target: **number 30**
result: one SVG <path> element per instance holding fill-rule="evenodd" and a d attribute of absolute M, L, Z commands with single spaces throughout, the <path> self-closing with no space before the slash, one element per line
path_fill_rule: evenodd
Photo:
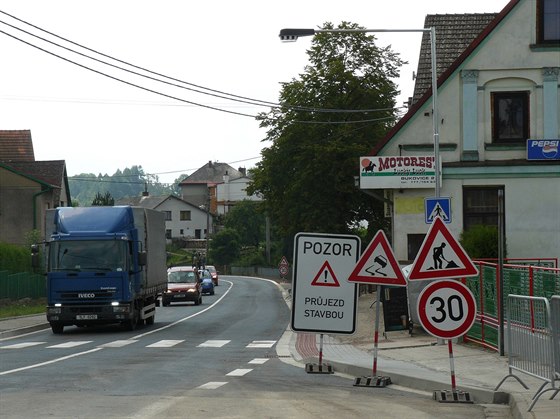
<path fill-rule="evenodd" d="M 432 316 L 431 319 L 436 323 L 441 323 L 445 321 L 448 315 L 451 320 L 456 322 L 462 319 L 464 315 L 463 302 L 461 298 L 457 295 L 453 295 L 447 298 L 447 302 L 442 298 L 437 296 L 432 298 L 429 303 L 433 305 L 437 303 L 437 307 L 435 307 L 435 311 L 439 313 L 439 316 Z"/>

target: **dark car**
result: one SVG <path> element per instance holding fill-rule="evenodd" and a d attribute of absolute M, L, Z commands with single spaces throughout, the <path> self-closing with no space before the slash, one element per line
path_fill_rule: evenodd
<path fill-rule="evenodd" d="M 196 306 L 202 303 L 202 297 L 201 282 L 196 271 L 193 267 L 185 266 L 180 266 L 178 267 L 173 267 L 168 269 L 168 280 L 167 289 L 162 295 L 162 305 L 167 307 L 170 303 L 177 302 L 193 301 Z"/>
<path fill-rule="evenodd" d="M 218 286 L 219 279 L 218 272 L 215 267 L 216 266 L 210 265 L 206 265 L 206 268 L 210 273 L 215 286 Z"/>

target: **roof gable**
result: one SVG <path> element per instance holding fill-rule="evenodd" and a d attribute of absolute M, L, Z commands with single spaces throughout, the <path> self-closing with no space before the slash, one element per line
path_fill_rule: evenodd
<path fill-rule="evenodd" d="M 115 205 L 128 205 L 142 207 L 150 209 L 156 209 L 167 200 L 172 199 L 177 201 L 182 204 L 193 208 L 202 211 L 204 211 L 198 207 L 174 195 L 167 195 L 153 196 L 147 195 L 149 196 L 138 196 L 121 198 L 115 201 Z"/>
<path fill-rule="evenodd" d="M 211 161 L 197 170 L 181 182 L 180 185 L 193 184 L 214 184 L 223 182 L 223 178 L 226 174 L 230 176 L 230 179 L 244 176 L 243 173 L 226 163 L 212 162 Z"/>
<path fill-rule="evenodd" d="M 37 179 L 53 187 L 61 188 L 65 180 L 66 172 L 64 160 L 56 160 L 54 161 L 11 161 L 8 165 L 18 172 L 32 178 Z"/>
<path fill-rule="evenodd" d="M 457 21 L 455 25 L 448 25 L 447 31 L 441 32 L 436 25 L 437 83 L 438 89 L 446 81 L 492 32 L 521 0 L 512 0 L 497 14 L 444 15 L 432 15 L 443 21 L 445 16 L 471 16 L 473 20 L 479 24 L 485 19 L 481 16 L 489 17 L 493 15 L 495 16 L 462 51 L 457 55 L 459 46 L 467 40 L 455 43 L 452 38 L 459 35 L 455 32 L 461 28 Z M 393 138 L 420 110 L 423 106 L 432 96 L 431 75 L 431 64 L 426 74 L 426 59 L 431 63 L 429 35 L 424 34 L 422 41 L 421 52 L 418 69 L 422 69 L 421 81 L 417 79 L 426 90 L 422 93 L 421 88 L 415 86 L 415 93 L 421 94 L 418 100 L 413 102 L 409 110 L 388 133 L 385 137 L 376 144 L 370 152 L 370 155 L 375 155 L 387 145 Z M 438 42 L 444 44 L 444 39 L 448 39 L 449 57 L 446 58 L 444 51 L 438 52 Z M 448 63 L 446 68 L 440 65 L 440 61 Z M 429 14 L 426 18 L 426 22 L 430 21 Z M 423 81 L 427 77 L 431 80 L 427 82 Z M 464 24 L 470 19 L 466 17 Z M 424 60 L 422 67 L 420 61 Z"/>

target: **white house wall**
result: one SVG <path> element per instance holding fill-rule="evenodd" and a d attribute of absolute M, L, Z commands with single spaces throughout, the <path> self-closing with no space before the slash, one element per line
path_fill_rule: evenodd
<path fill-rule="evenodd" d="M 479 185 L 488 186 L 504 186 L 508 257 L 560 257 L 560 174 L 557 165 L 519 165 L 515 167 L 484 167 L 484 161 L 526 160 L 526 147 L 521 145 L 505 146 L 492 144 L 491 92 L 526 90 L 530 91 L 530 139 L 543 139 L 547 128 L 554 127 L 553 138 L 560 138 L 558 123 L 560 119 L 560 89 L 556 88 L 557 102 L 555 115 L 549 116 L 552 125 L 546 125 L 543 89 L 544 67 L 560 68 L 560 55 L 557 49 L 532 51 L 529 45 L 535 43 L 535 2 L 527 0 L 519 3 L 490 35 L 438 89 L 440 159 L 443 163 L 460 162 L 464 159 L 463 119 L 465 107 L 476 106 L 476 159 L 478 165 L 470 172 L 468 166 L 457 168 L 444 167 L 440 196 L 450 196 L 453 221 L 448 227 L 457 239 L 463 229 L 463 187 Z M 403 189 L 394 191 L 393 247 L 398 260 L 407 260 L 407 234 L 425 234 L 428 230 L 424 214 L 424 198 L 436 196 L 434 189 Z M 430 99 L 407 123 L 377 155 L 382 156 L 409 156 L 432 155 L 433 133 L 431 110 L 432 104 Z M 464 83 L 473 82 L 466 77 L 474 77 L 476 91 L 473 104 L 464 99 Z"/>
<path fill-rule="evenodd" d="M 173 238 L 183 237 L 194 238 L 195 236 L 195 230 L 200 229 L 201 231 L 200 239 L 206 239 L 205 232 L 207 225 L 207 216 L 205 212 L 195 207 L 182 202 L 182 201 L 174 199 L 167 199 L 157 207 L 157 210 L 162 212 L 171 211 L 172 215 L 172 220 L 166 220 L 166 230 L 171 229 Z M 180 221 L 180 211 L 191 211 L 191 220 Z M 209 217 L 210 231 L 212 231 L 212 217 Z M 183 234 L 179 234 L 181 229 L 183 229 Z"/>

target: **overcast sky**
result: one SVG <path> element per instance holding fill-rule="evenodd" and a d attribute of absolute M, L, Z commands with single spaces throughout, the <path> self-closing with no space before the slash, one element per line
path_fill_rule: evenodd
<path fill-rule="evenodd" d="M 472 0 L 465 2 L 446 0 L 296 0 L 269 1 L 259 0 L 170 1 L 118 0 L 0 0 L 0 49 L 2 58 L 0 68 L 0 129 L 30 129 L 32 135 L 36 160 L 65 160 L 69 176 L 85 173 L 112 174 L 118 169 L 139 165 L 148 173 L 158 175 L 161 182 L 171 182 L 182 173 L 191 173 L 210 160 L 229 163 L 234 167 L 252 167 L 259 159 L 261 149 L 269 144 L 262 141 L 266 133 L 251 116 L 270 108 L 228 100 L 186 89 L 207 89 L 276 104 L 281 84 L 303 73 L 311 40 L 303 37 L 296 43 L 281 43 L 277 35 L 282 28 L 316 28 L 329 20 L 335 25 L 345 20 L 371 29 L 421 29 L 426 14 L 500 12 L 508 0 Z M 122 61 L 174 78 L 180 87 L 166 85 L 106 66 L 25 34 L 8 25 L 12 25 L 102 60 L 108 59 L 67 43 L 5 14 Z M 421 33 L 378 33 L 378 46 L 390 45 L 408 64 L 401 69 L 399 106 L 413 93 L 412 71 L 416 71 Z M 6 33 L 61 56 L 57 57 L 10 37 Z M 65 60 L 95 69 L 97 73 Z"/>

